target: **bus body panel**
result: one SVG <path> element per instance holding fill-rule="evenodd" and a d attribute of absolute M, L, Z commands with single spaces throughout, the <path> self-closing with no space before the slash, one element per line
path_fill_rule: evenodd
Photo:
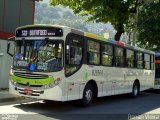
<path fill-rule="evenodd" d="M 86 84 L 91 80 L 93 80 L 96 82 L 98 89 L 98 97 L 113 95 L 128 93 L 130 93 L 132 92 L 132 88 L 135 80 L 139 80 L 140 84 L 140 91 L 142 91 L 150 88 L 153 87 L 154 77 L 154 71 L 147 70 L 133 69 L 128 70 L 127 68 L 122 68 L 112 67 L 112 69 L 110 69 L 110 67 L 97 66 L 87 65 L 83 65 L 79 71 L 71 76 L 65 79 L 68 87 L 68 99 L 66 100 L 71 100 L 80 99 L 82 98 L 84 89 Z"/>

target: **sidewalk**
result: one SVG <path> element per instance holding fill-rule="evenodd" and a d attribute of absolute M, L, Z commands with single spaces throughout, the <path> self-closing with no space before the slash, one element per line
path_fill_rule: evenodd
<path fill-rule="evenodd" d="M 13 95 L 9 93 L 8 89 L 0 89 L 0 103 L 5 102 L 10 102 L 19 100 L 23 100 L 26 98 L 18 96 L 17 95 Z"/>

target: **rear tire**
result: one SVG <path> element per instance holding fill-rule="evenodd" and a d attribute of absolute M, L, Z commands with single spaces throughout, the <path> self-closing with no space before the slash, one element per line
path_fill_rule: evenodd
<path fill-rule="evenodd" d="M 140 87 L 138 82 L 134 82 L 132 89 L 132 94 L 131 94 L 133 98 L 139 97 L 138 96 L 140 92 Z"/>
<path fill-rule="evenodd" d="M 83 97 L 81 101 L 82 106 L 84 107 L 88 106 L 92 103 L 93 97 L 93 86 L 91 84 L 87 84 L 84 89 L 83 93 Z"/>

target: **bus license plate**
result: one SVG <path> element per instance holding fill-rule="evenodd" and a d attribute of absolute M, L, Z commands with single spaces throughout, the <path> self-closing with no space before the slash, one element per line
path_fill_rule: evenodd
<path fill-rule="evenodd" d="M 32 94 L 33 91 L 29 89 L 25 89 L 24 92 L 24 93 L 28 94 Z"/>

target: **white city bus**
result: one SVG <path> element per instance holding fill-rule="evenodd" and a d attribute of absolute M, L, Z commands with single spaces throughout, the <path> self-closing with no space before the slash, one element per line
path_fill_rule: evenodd
<path fill-rule="evenodd" d="M 10 73 L 9 89 L 11 93 L 21 96 L 36 98 L 47 100 L 61 101 L 65 101 L 81 99 L 82 105 L 89 105 L 94 98 L 98 97 L 114 95 L 127 93 L 131 93 L 134 97 L 138 96 L 139 92 L 153 87 L 154 83 L 154 53 L 150 51 L 127 45 L 120 42 L 116 42 L 112 40 L 108 40 L 102 37 L 89 33 L 87 33 L 64 26 L 49 25 L 35 25 L 31 26 L 26 26 L 16 29 L 15 42 L 15 46 L 13 58 L 13 64 Z"/>

